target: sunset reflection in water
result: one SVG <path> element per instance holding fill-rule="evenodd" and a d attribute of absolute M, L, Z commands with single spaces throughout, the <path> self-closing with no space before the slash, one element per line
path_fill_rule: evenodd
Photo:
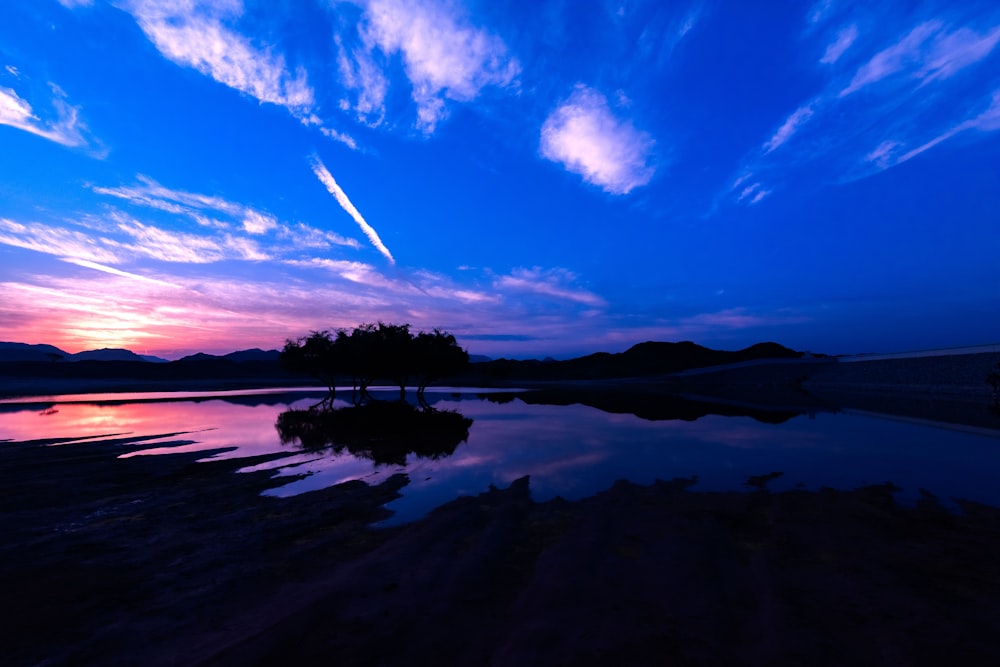
<path fill-rule="evenodd" d="M 230 458 L 282 452 L 286 456 L 242 470 L 272 470 L 277 477 L 288 477 L 288 483 L 266 491 L 270 495 L 287 496 L 357 479 L 375 484 L 400 471 L 410 479 L 390 508 L 396 512 L 392 522 L 410 520 L 459 495 L 474 495 L 529 474 L 533 498 L 540 501 L 558 496 L 575 500 L 609 488 L 618 478 L 648 485 L 657 479 L 698 476 L 697 491 L 743 489 L 746 477 L 778 470 L 785 474 L 770 484 L 771 489 L 835 487 L 840 488 L 891 481 L 904 488 L 901 499 L 913 499 L 923 487 L 946 499 L 954 496 L 1000 505 L 1000 493 L 993 482 L 1000 474 L 1000 448 L 996 438 L 856 415 L 826 413 L 793 417 L 780 424 L 764 423 L 749 417 L 709 415 L 696 420 L 645 420 L 630 414 L 613 414 L 579 404 L 564 406 L 526 404 L 519 399 L 493 403 L 473 395 L 428 394 L 435 409 L 456 411 L 473 420 L 467 439 L 448 456 L 425 458 L 410 454 L 403 465 L 378 465 L 367 459 L 329 449 L 309 451 L 280 441 L 275 425 L 279 415 L 290 409 L 304 409 L 319 400 L 319 396 L 283 392 L 224 398 L 188 398 L 176 401 L 88 403 L 86 397 L 73 397 L 76 402 L 0 403 L 0 439 L 85 438 L 123 434 L 160 437 L 123 452 L 123 456 L 230 449 L 210 456 Z"/>

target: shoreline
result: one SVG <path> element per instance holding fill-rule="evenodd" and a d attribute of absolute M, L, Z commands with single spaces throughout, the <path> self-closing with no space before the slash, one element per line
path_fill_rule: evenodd
<path fill-rule="evenodd" d="M 281 661 L 312 665 L 334 657 L 347 664 L 533 665 L 651 663 L 670 659 L 686 664 L 880 664 L 888 649 L 900 664 L 941 664 L 960 654 L 965 664 L 982 664 L 1000 652 L 1000 509 L 965 502 L 954 515 L 927 494 L 912 508 L 896 504 L 891 483 L 844 491 L 766 491 L 767 471 L 748 480 L 747 491 L 701 492 L 690 489 L 692 480 L 660 481 L 644 486 L 622 481 L 583 500 L 535 502 L 526 477 L 508 487 L 454 500 L 409 525 L 373 528 L 406 480 L 400 474 L 373 488 L 357 481 L 285 499 L 259 495 L 273 483 L 267 473 L 234 473 L 246 460 L 194 462 L 205 453 L 115 458 L 132 446 L 126 439 L 55 447 L 6 442 L 0 477 L 5 489 L 0 525 L 7 539 L 0 549 L 0 584 L 17 615 L 0 629 L 9 664 L 140 663 L 154 665 L 253 665 Z"/>

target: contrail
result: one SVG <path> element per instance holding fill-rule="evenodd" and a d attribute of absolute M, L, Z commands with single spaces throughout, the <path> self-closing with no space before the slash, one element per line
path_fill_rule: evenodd
<path fill-rule="evenodd" d="M 69 257 L 62 257 L 61 260 L 65 262 L 107 273 L 109 274 L 132 279 L 139 281 L 173 288 L 184 289 L 183 286 L 157 279 L 151 278 L 145 276 L 124 271 L 111 267 L 84 259 Z"/>
<path fill-rule="evenodd" d="M 383 243 L 373 227 L 369 225 L 341 188 L 322 162 L 317 156 L 312 156 L 311 161 L 314 173 L 336 199 L 342 208 L 352 217 L 375 248 L 387 258 L 391 264 L 396 264 L 393 256 Z"/>

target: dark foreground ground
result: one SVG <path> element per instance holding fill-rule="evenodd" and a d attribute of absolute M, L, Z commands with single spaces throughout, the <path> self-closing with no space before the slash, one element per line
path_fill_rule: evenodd
<path fill-rule="evenodd" d="M 233 474 L 247 460 L 195 463 L 193 454 L 115 459 L 141 442 L 109 439 L 46 448 L 42 443 L 0 443 L 0 581 L 5 619 L 0 629 L 3 665 L 252 665 L 256 664 L 419 665 L 776 665 L 994 665 L 1000 657 L 1000 510 L 964 503 L 960 515 L 945 513 L 929 495 L 915 509 L 896 506 L 889 486 L 837 491 L 768 493 L 763 477 L 742 493 L 700 493 L 684 479 L 642 487 L 624 482 L 581 502 L 532 502 L 527 477 L 504 489 L 450 502 L 415 524 L 385 529 L 366 528 L 407 481 L 400 475 L 373 489 L 358 482 L 282 500 L 258 495 L 270 484 L 267 473 Z"/>

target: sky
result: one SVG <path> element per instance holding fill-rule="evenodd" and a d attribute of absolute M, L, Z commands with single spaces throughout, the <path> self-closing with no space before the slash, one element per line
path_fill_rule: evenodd
<path fill-rule="evenodd" d="M 600 350 L 619 352 L 640 341 L 689 341 L 736 350 L 763 340 L 829 354 L 899 351 L 1000 342 L 1000 6 L 994 2 L 737 2 L 681 0 L 541 0 L 529 3 L 439 0 L 11 0 L 0 3 L 0 340 L 54 344 L 69 352 L 115 346 L 164 357 L 281 346 L 286 339 L 378 321 L 449 330 L 472 355 L 567 358 Z"/>

